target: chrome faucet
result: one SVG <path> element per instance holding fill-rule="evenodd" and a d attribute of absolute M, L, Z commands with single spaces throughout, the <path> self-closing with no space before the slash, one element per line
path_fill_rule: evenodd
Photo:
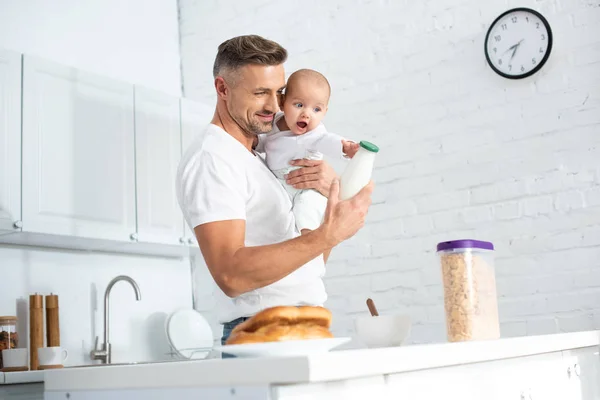
<path fill-rule="evenodd" d="M 111 290 L 115 283 L 122 280 L 129 282 L 134 289 L 137 301 L 141 301 L 141 292 L 135 280 L 128 276 L 120 275 L 110 281 L 106 289 L 104 299 L 104 341 L 101 349 L 98 349 L 98 336 L 96 336 L 96 340 L 94 348 L 91 352 L 90 355 L 93 360 L 100 360 L 106 364 L 110 364 L 112 359 L 111 354 L 111 345 L 109 339 L 109 299 Z"/>

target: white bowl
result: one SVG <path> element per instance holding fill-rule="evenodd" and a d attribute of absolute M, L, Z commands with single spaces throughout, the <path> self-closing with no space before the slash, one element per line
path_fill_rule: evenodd
<path fill-rule="evenodd" d="M 375 348 L 401 346 L 409 335 L 411 324 L 411 320 L 409 315 L 402 315 L 385 315 L 360 317 L 354 320 L 355 327 L 358 338 L 369 348 Z"/>

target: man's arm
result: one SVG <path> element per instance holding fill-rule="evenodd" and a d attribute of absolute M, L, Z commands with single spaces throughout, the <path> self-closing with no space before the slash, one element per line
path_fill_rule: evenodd
<path fill-rule="evenodd" d="M 326 162 L 322 160 L 317 160 L 300 159 L 291 161 L 290 165 L 304 167 L 292 171 L 287 175 L 286 182 L 287 183 L 297 189 L 312 189 L 316 190 L 326 197 L 330 197 L 330 191 L 331 185 L 334 179 L 338 178 L 334 169 Z"/>
<path fill-rule="evenodd" d="M 195 232 L 202 253 L 211 274 L 220 288 L 228 297 L 235 297 L 255 289 L 266 286 L 283 278 L 313 259 L 324 253 L 328 253 L 334 246 L 354 235 L 364 224 L 364 220 L 371 202 L 372 182 L 354 197 L 345 201 L 339 201 L 339 184 L 336 179 L 332 185 L 331 192 L 323 224 L 314 231 L 287 241 L 270 245 L 251 247 L 244 247 L 245 231 L 245 220 L 232 220 L 207 223 L 196 227 Z"/>
<path fill-rule="evenodd" d="M 194 228 L 203 255 L 210 271 L 217 284 L 228 297 L 235 297 L 249 291 L 266 286 L 283 278 L 326 251 L 330 245 L 323 236 L 322 232 L 316 230 L 309 233 L 284 242 L 270 245 L 251 247 L 244 247 L 245 225 L 245 220 L 232 220 L 208 223 Z"/>

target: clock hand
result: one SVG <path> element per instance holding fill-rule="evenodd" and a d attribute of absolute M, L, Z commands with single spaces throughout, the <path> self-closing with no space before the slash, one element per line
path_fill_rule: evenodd
<path fill-rule="evenodd" d="M 522 40 L 510 47 L 502 54 L 505 54 L 510 51 L 512 50 L 514 51 L 521 43 L 524 39 L 522 39 Z"/>
<path fill-rule="evenodd" d="M 510 51 L 515 49 L 518 45 L 518 43 L 508 48 L 503 54 L 505 54 Z"/>
<path fill-rule="evenodd" d="M 513 52 L 511 56 L 511 60 L 513 59 L 516 53 L 516 52 L 520 45 L 523 41 L 525 39 L 521 39 L 523 40 L 520 40 L 517 44 L 513 46 L 514 48 Z"/>

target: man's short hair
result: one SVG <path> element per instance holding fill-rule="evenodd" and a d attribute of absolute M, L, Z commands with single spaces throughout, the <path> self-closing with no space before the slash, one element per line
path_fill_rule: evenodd
<path fill-rule="evenodd" d="M 287 50 L 277 43 L 257 35 L 245 35 L 232 38 L 220 44 L 215 60 L 213 68 L 213 76 L 216 77 L 228 72 L 234 72 L 239 68 L 246 65 L 257 65 L 274 66 L 284 63 L 287 59 Z"/>

